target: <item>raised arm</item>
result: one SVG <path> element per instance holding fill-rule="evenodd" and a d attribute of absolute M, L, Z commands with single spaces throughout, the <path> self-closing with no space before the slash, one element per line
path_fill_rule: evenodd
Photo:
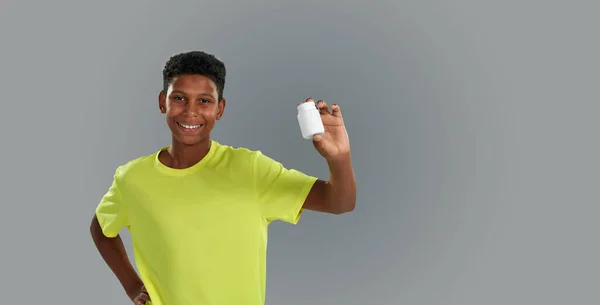
<path fill-rule="evenodd" d="M 316 149 L 324 158 L 330 170 L 330 176 L 328 181 L 319 180 L 314 184 L 305 201 L 303 208 L 310 210 L 335 214 L 340 214 L 353 211 L 356 204 L 356 181 L 351 159 L 349 138 L 345 128 L 339 105 L 332 105 L 330 110 L 325 102 L 321 100 L 317 103 L 325 129 L 325 133 L 321 135 L 317 135 L 313 137 L 313 143 Z M 312 99 L 306 99 L 308 103 Z"/>

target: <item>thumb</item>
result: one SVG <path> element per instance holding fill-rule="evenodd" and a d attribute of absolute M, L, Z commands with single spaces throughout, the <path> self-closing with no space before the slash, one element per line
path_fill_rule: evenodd
<path fill-rule="evenodd" d="M 323 152 L 326 145 L 326 143 L 323 139 L 322 135 L 316 135 L 314 136 L 312 141 L 315 148 L 319 153 L 321 153 Z"/>
<path fill-rule="evenodd" d="M 323 149 L 323 148 L 326 144 L 326 140 L 325 142 L 322 135 L 314 135 L 312 139 L 313 144 L 318 150 Z"/>

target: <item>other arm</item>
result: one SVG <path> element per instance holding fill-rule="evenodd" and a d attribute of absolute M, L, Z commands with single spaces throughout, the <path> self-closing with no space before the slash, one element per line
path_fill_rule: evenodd
<path fill-rule="evenodd" d="M 313 137 L 313 143 L 318 152 L 323 156 L 330 169 L 330 177 L 326 182 L 293 169 L 286 169 L 281 163 L 263 155 L 259 152 L 255 153 L 252 163 L 254 186 L 262 215 L 266 221 L 280 220 L 293 224 L 297 223 L 301 214 L 304 209 L 333 214 L 343 214 L 354 210 L 356 203 L 356 182 L 352 164 L 348 137 L 341 117 L 340 108 L 336 105 L 332 105 L 330 112 L 324 102 L 320 101 L 317 105 L 320 110 L 325 130 L 324 134 Z"/>
<path fill-rule="evenodd" d="M 325 134 L 314 136 L 313 143 L 316 149 L 325 159 L 330 171 L 330 176 L 328 181 L 318 180 L 314 184 L 305 201 L 303 207 L 305 209 L 321 212 L 336 214 L 340 214 L 353 211 L 356 204 L 356 181 L 351 159 L 349 139 L 344 124 L 339 106 L 335 104 L 331 106 L 331 112 L 327 107 L 326 103 L 322 100 L 317 103 L 325 129 Z M 312 100 L 307 98 L 307 102 Z"/>

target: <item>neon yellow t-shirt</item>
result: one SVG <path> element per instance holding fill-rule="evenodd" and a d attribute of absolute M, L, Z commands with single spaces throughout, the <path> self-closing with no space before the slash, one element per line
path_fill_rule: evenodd
<path fill-rule="evenodd" d="M 103 232 L 107 237 L 115 237 L 125 226 L 132 236 L 135 263 L 154 305 L 263 305 L 265 297 L 266 271 L 267 228 L 272 221 L 279 220 L 293 224 L 298 222 L 304 201 L 317 178 L 286 167 L 257 151 L 223 145 L 213 140 L 208 154 L 194 166 L 184 169 L 175 169 L 167 167 L 158 160 L 159 152 L 133 160 L 119 167 L 116 171 L 112 185 L 97 207 L 96 214 Z"/>

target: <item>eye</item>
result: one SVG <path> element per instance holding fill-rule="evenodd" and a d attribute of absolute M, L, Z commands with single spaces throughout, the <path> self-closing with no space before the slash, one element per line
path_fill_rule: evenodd
<path fill-rule="evenodd" d="M 201 102 L 202 103 L 210 103 L 210 100 L 206 99 L 202 99 Z"/>
<path fill-rule="evenodd" d="M 185 98 L 181 96 L 173 96 L 172 99 L 176 101 L 185 101 Z"/>

